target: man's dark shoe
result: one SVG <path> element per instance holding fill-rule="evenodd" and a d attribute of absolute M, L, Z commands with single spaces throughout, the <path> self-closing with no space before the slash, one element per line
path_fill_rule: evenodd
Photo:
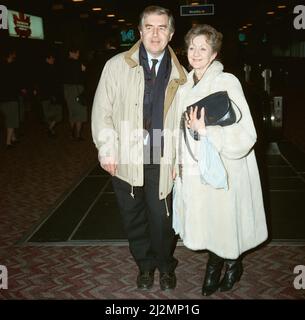
<path fill-rule="evenodd" d="M 161 272 L 160 275 L 160 286 L 161 290 L 167 290 L 174 289 L 176 286 L 176 276 L 174 272 Z"/>
<path fill-rule="evenodd" d="M 147 290 L 152 288 L 154 281 L 154 272 L 152 271 L 145 271 L 139 273 L 137 279 L 137 285 L 138 289 Z"/>

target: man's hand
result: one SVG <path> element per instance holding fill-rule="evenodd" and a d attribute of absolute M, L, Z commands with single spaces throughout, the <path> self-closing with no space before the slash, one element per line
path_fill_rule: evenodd
<path fill-rule="evenodd" d="M 117 167 L 117 164 L 114 158 L 112 157 L 102 157 L 99 159 L 101 167 L 106 171 L 113 176 L 115 175 Z"/>

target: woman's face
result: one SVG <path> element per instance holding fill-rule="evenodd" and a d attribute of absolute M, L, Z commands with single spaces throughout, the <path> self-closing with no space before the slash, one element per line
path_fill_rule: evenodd
<path fill-rule="evenodd" d="M 211 46 L 210 45 L 207 41 L 207 39 L 205 35 L 200 35 L 193 38 L 188 48 L 188 59 L 189 63 L 195 71 L 200 71 L 198 72 L 204 73 L 207 68 L 211 62 L 215 59 L 217 54 L 216 52 L 214 53 Z"/>

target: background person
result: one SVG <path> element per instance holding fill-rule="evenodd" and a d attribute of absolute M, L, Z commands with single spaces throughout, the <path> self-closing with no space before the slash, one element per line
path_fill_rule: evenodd
<path fill-rule="evenodd" d="M 55 137 L 55 125 L 62 120 L 61 90 L 61 85 L 59 73 L 55 63 L 56 59 L 54 53 L 47 53 L 41 69 L 40 74 L 38 86 L 39 96 L 41 100 L 43 110 L 44 118 L 47 124 L 48 128 L 48 133 L 49 137 Z"/>
<path fill-rule="evenodd" d="M 64 93 L 68 108 L 69 112 L 69 116 L 71 131 L 72 138 L 79 141 L 83 140 L 81 134 L 83 123 L 87 121 L 87 108 L 85 99 L 80 99 L 80 97 L 84 98 L 84 89 L 85 91 L 84 82 L 84 72 L 86 71 L 86 67 L 81 63 L 80 58 L 80 53 L 79 48 L 73 47 L 69 49 L 68 58 L 65 63 L 64 68 L 63 83 L 64 81 Z"/>
<path fill-rule="evenodd" d="M 6 148 L 10 149 L 14 147 L 15 142 L 17 142 L 16 133 L 16 129 L 19 128 L 20 121 L 19 104 L 19 96 L 21 92 L 21 86 L 19 80 L 19 70 L 16 61 L 16 51 L 13 49 L 6 51 L 4 58 L 4 62 L 1 66 L 1 78 L 4 80 L 1 86 L 0 95 L 0 111 L 3 115 L 5 120 L 6 134 Z"/>

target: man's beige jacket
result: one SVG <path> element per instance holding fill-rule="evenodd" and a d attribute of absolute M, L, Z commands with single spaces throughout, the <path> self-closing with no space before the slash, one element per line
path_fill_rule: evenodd
<path fill-rule="evenodd" d="M 139 65 L 139 47 L 141 42 L 139 41 L 128 51 L 117 55 L 112 58 L 105 64 L 95 95 L 92 112 L 92 130 L 93 140 L 99 152 L 99 159 L 106 157 L 113 157 L 117 164 L 116 176 L 125 181 L 131 185 L 131 194 L 133 186 L 143 186 L 144 182 L 143 165 L 143 108 L 144 88 L 145 84 L 143 67 Z M 172 106 L 178 87 L 186 82 L 186 76 L 183 68 L 180 64 L 173 50 L 169 46 L 172 64 L 172 68 L 165 94 L 164 109 L 164 151 L 160 161 L 159 199 L 164 199 L 171 192 L 173 184 L 172 173 L 175 161 L 175 137 L 179 128 L 179 123 L 176 123 L 175 107 Z"/>

